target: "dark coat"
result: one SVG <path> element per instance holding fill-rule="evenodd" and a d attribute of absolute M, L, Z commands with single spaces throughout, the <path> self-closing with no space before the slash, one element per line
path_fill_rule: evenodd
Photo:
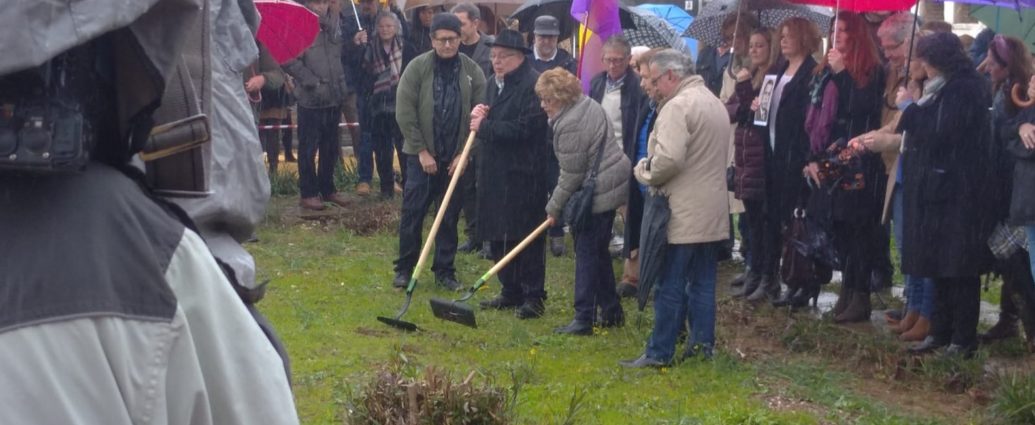
<path fill-rule="evenodd" d="M 527 60 L 504 78 L 504 91 L 499 95 L 495 78 L 490 78 L 486 90 L 486 103 L 491 109 L 478 130 L 479 155 L 477 195 L 478 209 L 478 235 L 485 241 L 522 240 L 545 220 L 545 208 L 547 199 L 546 166 L 551 146 L 546 115 L 534 90 L 538 74 Z"/>
<path fill-rule="evenodd" d="M 631 144 L 635 150 L 635 138 L 640 121 L 636 121 L 642 104 L 647 101 L 640 85 L 640 79 L 633 70 L 629 69 L 624 78 L 624 82 L 621 89 L 621 104 L 620 108 L 622 117 L 622 144 L 627 153 Z M 592 79 L 590 85 L 589 97 L 598 103 L 602 102 L 606 87 L 607 72 L 602 72 Z"/>
<path fill-rule="evenodd" d="M 734 93 L 726 103 L 727 109 L 731 122 L 737 125 L 734 134 L 734 157 L 735 175 L 732 189 L 737 199 L 746 200 L 762 200 L 765 196 L 766 173 L 765 166 L 766 147 L 764 138 L 761 133 L 767 129 L 758 127 L 753 124 L 755 114 L 751 110 L 751 104 L 761 90 L 753 87 L 750 79 L 736 84 Z"/>
<path fill-rule="evenodd" d="M 766 171 L 767 214 L 776 214 L 776 220 L 783 222 L 790 218 L 792 211 L 807 190 L 802 175 L 809 153 L 809 140 L 805 130 L 806 111 L 810 101 L 810 86 L 812 78 L 812 72 L 817 65 L 811 56 L 806 58 L 792 78 L 786 85 L 782 94 L 775 119 L 776 129 L 776 139 L 771 148 L 768 128 L 761 129 L 766 153 L 764 162 Z M 776 64 L 768 73 L 778 75 L 777 86 L 790 65 L 785 62 Z"/>
<path fill-rule="evenodd" d="M 880 127 L 883 106 L 884 80 L 884 68 L 878 67 L 866 86 L 859 87 L 846 70 L 831 77 L 829 84 L 836 84 L 838 91 L 837 114 L 831 130 L 828 145 L 840 139 L 847 140 Z M 879 153 L 866 151 L 861 157 L 861 170 L 864 175 L 865 188 L 857 190 L 834 190 L 832 200 L 832 218 L 839 221 L 880 220 L 887 181 L 883 161 Z"/>
<path fill-rule="evenodd" d="M 631 256 L 631 251 L 639 248 L 644 201 L 643 195 L 639 188 L 639 183 L 630 171 L 629 194 L 626 209 L 624 243 L 623 255 L 627 258 Z M 637 139 L 641 130 L 646 126 L 648 138 L 654 126 L 657 116 L 656 112 L 648 122 L 648 115 L 652 109 L 650 99 L 645 96 L 637 114 L 637 119 L 635 127 L 636 131 L 631 143 L 624 146 L 625 152 L 630 161 L 631 165 L 635 166 L 636 162 Z"/>
<path fill-rule="evenodd" d="M 317 108 L 336 107 L 343 104 L 347 88 L 341 61 L 342 40 L 335 35 L 334 21 L 328 15 L 320 19 L 320 31 L 312 45 L 299 57 L 284 64 L 284 70 L 296 80 L 296 87 L 295 96 L 300 107 L 309 108 Z"/>
<path fill-rule="evenodd" d="M 1020 123 L 1030 123 L 1035 124 L 1035 107 L 1021 111 L 1015 125 L 1009 126 L 1011 135 L 1006 144 L 1007 151 L 1014 156 L 1013 180 L 1012 193 L 1010 198 L 1009 217 L 1010 224 L 1021 226 L 1035 226 L 1035 150 L 1026 148 L 1018 136 L 1018 130 Z"/>
<path fill-rule="evenodd" d="M 898 130 L 907 132 L 902 160 L 903 213 L 902 270 L 904 274 L 934 278 L 976 276 L 989 271 L 992 258 L 986 241 L 995 223 L 994 209 L 987 189 L 992 182 L 988 170 L 992 165 L 989 105 L 992 97 L 983 79 L 974 71 L 965 70 L 951 77 L 933 100 L 923 106 L 914 103 L 903 112 Z"/>
<path fill-rule="evenodd" d="M 550 61 L 540 61 L 535 58 L 534 52 L 526 54 L 526 59 L 532 66 L 534 70 L 540 73 L 557 67 L 561 67 L 573 74 L 576 74 L 578 64 L 575 58 L 570 53 L 565 50 L 558 48 L 555 57 Z"/>

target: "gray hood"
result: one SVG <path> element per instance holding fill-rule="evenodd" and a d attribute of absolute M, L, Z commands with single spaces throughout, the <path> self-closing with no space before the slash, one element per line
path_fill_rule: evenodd
<path fill-rule="evenodd" d="M 154 107 L 164 91 L 165 83 L 177 63 L 186 33 L 202 18 L 201 0 L 7 0 L 0 15 L 0 38 L 4 53 L 0 58 L 0 76 L 38 66 L 61 53 L 106 33 L 125 28 L 117 32 L 119 86 L 132 89 L 120 90 L 119 97 L 122 128 L 127 128 L 127 122 L 143 110 Z"/>

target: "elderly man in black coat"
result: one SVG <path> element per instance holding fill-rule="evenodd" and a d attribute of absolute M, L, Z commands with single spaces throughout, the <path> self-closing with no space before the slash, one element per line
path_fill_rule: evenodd
<path fill-rule="evenodd" d="M 512 30 L 503 30 L 491 45 L 494 76 L 487 82 L 486 103 L 476 106 L 472 112 L 471 130 L 478 132 L 479 153 L 478 188 L 478 236 L 490 244 L 492 258 L 497 261 L 529 234 L 545 219 L 546 187 L 545 171 L 549 145 L 547 118 L 534 91 L 538 75 L 524 56 L 530 51 L 525 47 L 520 33 Z M 503 286 L 501 296 L 482 303 L 482 308 L 518 308 L 517 317 L 524 319 L 541 317 L 544 309 L 545 252 L 541 237 L 530 245 L 498 274 Z"/>

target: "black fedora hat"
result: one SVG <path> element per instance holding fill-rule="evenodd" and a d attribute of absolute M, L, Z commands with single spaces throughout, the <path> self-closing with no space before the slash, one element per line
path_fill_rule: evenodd
<path fill-rule="evenodd" d="M 507 48 L 520 51 L 526 54 L 533 52 L 525 44 L 523 35 L 517 31 L 509 29 L 505 29 L 497 34 L 494 41 L 485 44 L 491 47 L 498 47 Z"/>

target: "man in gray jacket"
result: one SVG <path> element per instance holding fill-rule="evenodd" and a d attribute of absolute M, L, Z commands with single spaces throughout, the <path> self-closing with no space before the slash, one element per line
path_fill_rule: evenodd
<path fill-rule="evenodd" d="M 349 205 L 348 201 L 336 191 L 333 179 L 335 169 L 340 159 L 339 124 L 347 88 L 341 60 L 342 40 L 337 35 L 337 15 L 329 12 L 329 0 L 306 0 L 305 5 L 319 16 L 320 31 L 311 47 L 300 57 L 285 64 L 283 69 L 295 79 L 297 88 L 295 92 L 298 108 L 299 155 L 297 160 L 299 173 L 300 205 L 303 209 L 320 210 L 325 208 L 323 201 L 330 202 L 344 207 Z M 319 165 L 313 165 L 319 151 Z"/>
<path fill-rule="evenodd" d="M 395 263 L 396 274 L 393 285 L 398 288 L 406 287 L 418 260 L 424 219 L 432 202 L 444 195 L 450 179 L 459 164 L 459 157 L 468 136 L 470 112 L 475 103 L 485 96 L 485 79 L 478 65 L 467 56 L 458 54 L 461 36 L 460 21 L 454 14 L 440 13 L 433 18 L 431 32 L 433 50 L 420 55 L 413 59 L 402 74 L 397 91 L 396 119 L 404 138 L 403 152 L 407 157 L 406 175 L 399 232 L 399 256 Z M 464 194 L 454 192 L 438 232 L 435 243 L 436 252 L 432 269 L 439 284 L 451 290 L 458 290 L 460 285 L 455 276 L 454 260 L 457 247 L 457 224 Z"/>

